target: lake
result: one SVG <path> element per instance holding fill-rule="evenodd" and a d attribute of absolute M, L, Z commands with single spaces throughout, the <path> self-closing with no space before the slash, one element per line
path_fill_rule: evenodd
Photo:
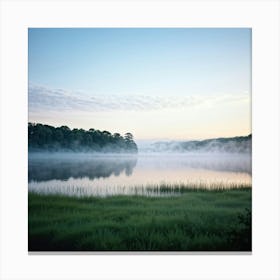
<path fill-rule="evenodd" d="M 132 155 L 120 154 L 71 154 L 63 153 L 59 154 L 55 153 L 51 154 L 43 153 L 30 153 L 28 164 L 28 189 L 33 192 L 45 194 L 60 194 L 72 196 L 104 196 L 124 194 L 127 195 L 167 195 L 174 194 L 172 185 L 181 188 L 230 188 L 244 186 L 251 186 L 251 156 L 247 154 L 207 154 L 197 153 L 167 154 L 157 153 Z M 161 192 L 159 187 L 160 185 L 171 192 Z"/>
<path fill-rule="evenodd" d="M 28 169 L 28 187 L 29 191 L 45 194 L 61 194 L 73 196 L 103 196 L 123 194 L 130 195 L 136 194 L 141 195 L 169 195 L 173 193 L 172 186 L 188 187 L 195 188 L 228 188 L 244 186 L 251 186 L 251 158 L 249 155 L 231 154 L 171 154 L 158 154 L 154 153 L 148 154 L 129 155 L 97 154 L 51 154 L 43 153 L 41 154 L 29 154 Z M 171 192 L 161 192 L 159 188 L 160 185 Z"/>

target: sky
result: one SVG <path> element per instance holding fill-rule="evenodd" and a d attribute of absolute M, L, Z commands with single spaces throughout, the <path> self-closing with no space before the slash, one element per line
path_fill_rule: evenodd
<path fill-rule="evenodd" d="M 185 140 L 248 135 L 251 131 L 251 29 L 245 28 L 28 28 L 28 91 L 29 121 L 57 126 L 66 125 L 72 128 L 96 129 L 122 133 L 131 132 L 136 140 Z"/>

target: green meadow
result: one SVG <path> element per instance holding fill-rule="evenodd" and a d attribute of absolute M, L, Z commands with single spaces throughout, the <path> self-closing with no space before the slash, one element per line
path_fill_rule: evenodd
<path fill-rule="evenodd" d="M 41 195 L 30 192 L 28 198 L 28 245 L 29 251 L 251 251 L 251 186 L 242 188 L 209 190 L 205 189 L 190 189 L 170 195 L 156 196 L 141 196 L 137 195 L 129 196 L 124 195 L 104 197 L 73 197 L 58 195 Z"/>

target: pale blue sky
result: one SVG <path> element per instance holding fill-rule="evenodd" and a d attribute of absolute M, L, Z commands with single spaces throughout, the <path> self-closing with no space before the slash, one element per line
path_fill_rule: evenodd
<path fill-rule="evenodd" d="M 242 28 L 168 29 L 146 29 L 142 28 L 120 29 L 39 29 L 29 29 L 29 120 L 56 125 L 66 124 L 71 127 L 95 128 L 121 132 L 132 131 L 138 139 L 183 139 L 204 138 L 218 136 L 230 136 L 250 133 L 251 55 L 251 29 Z M 150 120 L 150 127 L 143 123 Z"/>

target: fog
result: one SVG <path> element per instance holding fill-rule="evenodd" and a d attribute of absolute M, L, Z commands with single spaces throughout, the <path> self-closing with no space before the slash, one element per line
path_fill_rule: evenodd
<path fill-rule="evenodd" d="M 137 166 L 144 169 L 155 168 L 163 170 L 165 169 L 184 168 L 202 169 L 211 170 L 221 171 L 242 172 L 246 173 L 251 174 L 251 154 L 237 154 L 213 152 L 208 152 L 204 153 L 200 152 L 170 153 L 165 153 L 163 152 L 159 153 L 153 152 L 151 153 L 139 153 Z"/>
<path fill-rule="evenodd" d="M 33 153 L 29 155 L 28 168 L 28 181 L 43 181 L 55 179 L 58 180 L 66 180 L 70 178 L 82 178 L 86 177 L 91 180 L 101 178 L 105 178 L 113 175 L 117 176 L 124 172 L 127 176 L 131 175 L 137 162 L 137 158 L 135 155 L 121 154 L 115 155 L 117 154 L 83 153 Z"/>
<path fill-rule="evenodd" d="M 91 152 L 39 152 L 29 151 L 28 170 L 28 185 L 29 191 L 46 194 L 60 194 L 74 196 L 92 195 L 97 196 L 120 195 L 132 195 L 136 194 L 147 195 L 156 195 L 161 192 L 150 190 L 162 186 L 167 186 L 168 190 L 177 186 L 201 188 L 228 188 L 244 186 L 251 186 L 251 135 L 245 137 L 223 138 L 199 141 L 171 142 L 159 142 L 139 144 L 137 153 L 110 153 L 109 150 L 103 153 Z"/>
<path fill-rule="evenodd" d="M 198 141 L 164 141 L 144 142 L 138 141 L 138 149 L 140 153 L 195 153 L 207 153 L 246 154 L 251 154 L 252 140 L 251 135 L 248 136 L 229 138 L 210 139 Z"/>
<path fill-rule="evenodd" d="M 214 153 L 191 152 L 179 153 L 154 153 L 124 154 L 77 153 L 29 153 L 28 172 L 29 191 L 47 194 L 60 194 L 74 196 L 88 195 L 103 196 L 125 194 L 157 195 L 157 193 L 153 193 L 148 189 L 152 186 L 166 185 L 170 186 L 181 185 L 202 188 L 222 187 L 225 188 L 243 185 L 251 186 L 251 158 L 250 154 Z"/>

